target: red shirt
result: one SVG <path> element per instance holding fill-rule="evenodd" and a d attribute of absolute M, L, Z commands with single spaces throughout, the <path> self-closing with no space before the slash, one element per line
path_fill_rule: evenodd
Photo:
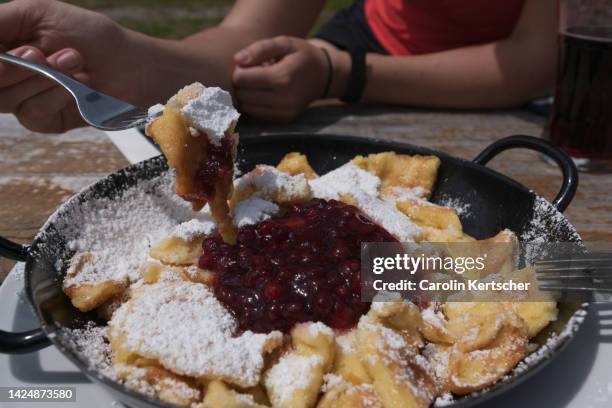
<path fill-rule="evenodd" d="M 365 0 L 366 18 L 374 34 L 383 47 L 392 55 L 410 55 L 431 53 L 471 45 L 496 41 L 506 38 L 511 34 L 523 8 L 524 0 Z"/>

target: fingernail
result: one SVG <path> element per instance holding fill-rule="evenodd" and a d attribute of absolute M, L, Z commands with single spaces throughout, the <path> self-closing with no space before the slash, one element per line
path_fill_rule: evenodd
<path fill-rule="evenodd" d="M 250 59 L 250 54 L 249 52 L 245 50 L 242 50 L 238 52 L 235 57 L 238 62 L 243 63 L 248 63 Z"/>
<path fill-rule="evenodd" d="M 60 69 L 67 70 L 73 70 L 78 68 L 81 62 L 80 58 L 76 52 L 72 51 L 68 51 L 59 55 L 57 59 L 57 64 Z"/>
<path fill-rule="evenodd" d="M 30 49 L 26 49 L 21 55 L 21 58 L 32 62 L 36 62 L 37 58 L 37 53 Z"/>

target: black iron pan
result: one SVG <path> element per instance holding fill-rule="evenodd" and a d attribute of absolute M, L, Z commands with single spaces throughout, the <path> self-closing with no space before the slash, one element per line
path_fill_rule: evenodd
<path fill-rule="evenodd" d="M 276 164 L 287 152 L 298 151 L 307 155 L 312 166 L 321 175 L 345 163 L 358 154 L 366 154 L 392 150 L 401 153 L 410 154 L 437 155 L 442 161 L 432 199 L 435 203 L 455 198 L 469 205 L 472 216 L 462 218 L 465 232 L 477 238 L 490 237 L 506 227 L 521 235 L 527 228 L 534 228 L 532 221 L 537 210 L 539 219 L 537 234 L 551 242 L 579 242 L 580 238 L 573 226 L 560 214 L 570 203 L 577 188 L 578 178 L 576 167 L 567 155 L 542 140 L 526 136 L 513 136 L 497 141 L 488 147 L 472 161 L 455 158 L 442 153 L 406 144 L 386 142 L 354 137 L 331 135 L 288 134 L 242 139 L 239 155 L 241 171 L 248 171 L 258 164 Z M 141 395 L 106 377 L 91 367 L 73 348 L 62 327 L 76 328 L 95 318 L 92 314 L 84 314 L 74 309 L 60 287 L 65 271 L 57 268 L 57 260 L 67 261 L 71 255 L 62 232 L 62 225 L 69 221 L 68 216 L 74 208 L 100 198 L 113 198 L 139 181 L 157 178 L 166 173 L 167 168 L 163 158 L 157 157 L 131 166 L 100 181 L 63 204 L 43 227 L 29 248 L 0 238 L 0 255 L 26 263 L 25 276 L 25 290 L 33 311 L 40 321 L 41 328 L 23 333 L 0 332 L 0 352 L 9 353 L 30 352 L 53 344 L 91 379 L 103 386 L 119 400 L 133 407 L 171 407 L 167 403 Z M 559 193 L 552 203 L 544 202 L 533 192 L 515 181 L 485 167 L 490 160 L 505 150 L 518 148 L 536 150 L 553 159 L 563 171 L 563 182 Z M 454 406 L 473 406 L 505 391 L 527 378 L 557 355 L 569 343 L 570 336 L 560 340 L 550 355 L 532 363 L 527 370 L 518 370 L 486 391 L 458 399 Z M 562 330 L 580 306 L 561 304 L 559 320 L 537 338 L 543 345 L 552 332 Z M 572 329 L 579 329 L 579 320 Z"/>

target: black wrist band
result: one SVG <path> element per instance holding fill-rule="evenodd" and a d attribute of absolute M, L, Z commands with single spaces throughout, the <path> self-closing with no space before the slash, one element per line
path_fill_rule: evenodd
<path fill-rule="evenodd" d="M 362 49 L 349 49 L 348 51 L 351 57 L 351 70 L 344 95 L 340 98 L 342 102 L 355 103 L 361 100 L 365 88 L 366 80 L 366 52 Z"/>
<path fill-rule="evenodd" d="M 327 78 L 325 87 L 321 97 L 323 99 L 328 97 L 329 92 L 333 77 L 333 66 L 331 58 L 328 51 L 324 48 L 319 48 L 322 50 L 327 62 Z"/>

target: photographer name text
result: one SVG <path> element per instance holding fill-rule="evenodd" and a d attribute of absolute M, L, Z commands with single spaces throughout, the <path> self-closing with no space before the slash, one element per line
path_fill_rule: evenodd
<path fill-rule="evenodd" d="M 397 282 L 386 282 L 379 279 L 372 282 L 374 290 L 379 291 L 388 291 L 392 292 L 401 291 L 496 291 L 529 291 L 531 282 L 516 282 L 512 280 L 504 282 L 484 282 L 474 279 L 469 279 L 465 281 L 452 280 L 441 282 L 433 282 L 426 279 L 415 281 L 405 279 Z"/>

